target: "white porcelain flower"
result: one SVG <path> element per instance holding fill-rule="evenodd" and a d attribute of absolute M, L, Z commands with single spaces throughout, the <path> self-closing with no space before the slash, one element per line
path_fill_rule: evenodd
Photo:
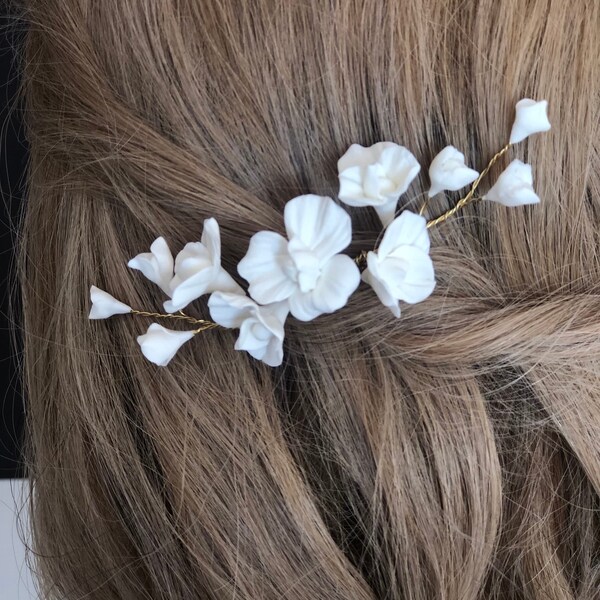
<path fill-rule="evenodd" d="M 403 211 L 387 228 L 378 250 L 369 252 L 367 256 L 367 268 L 362 275 L 363 280 L 372 287 L 382 302 L 397 318 L 401 314 L 399 300 L 412 304 L 423 301 L 431 294 L 435 286 L 435 280 L 433 264 L 429 256 L 430 242 L 424 218 L 409 211 Z"/>
<path fill-rule="evenodd" d="M 105 319 L 118 314 L 124 314 L 129 313 L 133 310 L 131 307 L 119 301 L 111 295 L 95 286 L 91 286 L 90 291 L 90 297 L 92 304 L 88 319 Z"/>
<path fill-rule="evenodd" d="M 170 295 L 170 291 L 169 287 L 173 274 L 174 260 L 167 243 L 163 237 L 159 237 L 152 243 L 149 253 L 142 253 L 137 255 L 128 262 L 128 267 L 141 271 L 146 278 L 158 285 L 166 294 Z"/>
<path fill-rule="evenodd" d="M 431 186 L 427 196 L 432 197 L 444 190 L 456 191 L 473 182 L 480 174 L 476 171 L 466 166 L 464 154 L 451 145 L 444 148 L 433 160 L 429 169 L 429 174 Z"/>
<path fill-rule="evenodd" d="M 137 341 L 141 348 L 143 355 L 151 362 L 159 366 L 166 366 L 175 355 L 182 345 L 191 339 L 194 335 L 194 331 L 176 331 L 167 329 L 157 323 L 153 323 L 149 327 L 146 333 L 137 337 Z"/>
<path fill-rule="evenodd" d="M 222 291 L 243 293 L 242 289 L 233 279 L 221 265 L 221 246 L 219 226 L 214 217 L 204 221 L 203 233 L 200 242 L 188 243 L 178 255 L 175 260 L 175 273 L 169 284 L 169 294 L 171 298 L 163 304 L 165 309 L 169 314 L 180 310 L 199 297 L 217 290 Z"/>
<path fill-rule="evenodd" d="M 515 144 L 536 133 L 548 131 L 551 127 L 547 115 L 547 108 L 548 104 L 547 100 L 537 101 L 530 99 L 522 99 L 516 105 L 516 117 L 511 131 L 510 140 L 510 144 Z"/>
<path fill-rule="evenodd" d="M 385 227 L 394 219 L 398 199 L 407 189 L 420 170 L 420 166 L 413 154 L 403 146 L 390 142 L 379 142 L 369 147 L 353 144 L 338 162 L 338 168 L 340 185 L 339 199 L 348 205 L 356 207 L 373 206 Z"/>
<path fill-rule="evenodd" d="M 343 307 L 360 282 L 360 274 L 356 264 L 349 256 L 339 254 L 351 241 L 351 221 L 349 215 L 330 198 L 304 194 L 290 201 L 285 205 L 284 220 L 289 241 L 278 233 L 265 231 L 257 232 L 251 239 L 247 254 L 238 265 L 238 273 L 249 282 L 249 293 L 258 304 L 269 304 L 287 300 L 292 314 L 299 320 L 309 321 L 324 313 L 331 313 Z"/>
<path fill-rule="evenodd" d="M 240 334 L 235 345 L 235 349 L 247 351 L 250 355 L 272 367 L 279 366 L 283 360 L 284 323 L 289 312 L 289 306 L 286 301 L 278 302 L 264 306 L 260 306 L 247 296 L 230 293 L 214 292 L 210 297 L 208 303 L 211 316 L 214 321 L 223 327 L 240 329 Z"/>
<path fill-rule="evenodd" d="M 494 201 L 509 207 L 521 206 L 522 205 L 539 203 L 540 201 L 533 188 L 533 179 L 531 166 L 515 158 L 509 165 L 500 175 L 496 183 L 482 199 Z"/>

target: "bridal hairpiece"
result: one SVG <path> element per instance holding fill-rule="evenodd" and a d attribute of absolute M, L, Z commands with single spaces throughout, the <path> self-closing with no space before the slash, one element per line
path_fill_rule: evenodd
<path fill-rule="evenodd" d="M 464 155 L 452 146 L 445 147 L 433 160 L 429 169 L 429 199 L 442 191 L 457 191 L 470 184 L 470 189 L 450 210 L 428 222 L 424 217 L 427 201 L 418 214 L 405 210 L 396 216 L 397 203 L 420 171 L 420 164 L 407 148 L 391 142 L 379 142 L 367 148 L 354 143 L 338 161 L 340 201 L 352 207 L 374 207 L 384 227 L 384 234 L 377 249 L 362 252 L 354 259 L 342 253 L 351 243 L 352 229 L 350 215 L 331 198 L 310 194 L 297 197 L 287 203 L 284 210 L 285 237 L 277 232 L 261 231 L 252 236 L 247 253 L 238 265 L 238 273 L 248 284 L 247 293 L 221 265 L 221 244 L 219 226 L 214 218 L 205 219 L 200 242 L 187 243 L 174 259 L 165 238 L 159 237 L 153 242 L 149 252 L 138 254 L 127 263 L 161 288 L 168 298 L 164 303 L 165 314 L 136 310 L 95 286 L 90 289 L 91 302 L 90 319 L 103 319 L 123 313 L 190 323 L 191 330 L 170 330 L 155 322 L 137 340 L 145 357 L 159 366 L 166 366 L 182 345 L 201 332 L 218 327 L 240 329 L 234 349 L 243 350 L 273 368 L 283 362 L 284 324 L 289 314 L 303 322 L 342 309 L 362 281 L 371 287 L 384 305 L 397 317 L 401 316 L 400 301 L 411 304 L 425 300 L 435 288 L 434 266 L 429 255 L 430 244 L 428 229 L 443 222 L 467 205 L 477 200 L 490 200 L 510 207 L 538 203 L 539 199 L 534 190 L 531 166 L 515 159 L 511 162 L 484 197 L 475 196 L 481 181 L 500 157 L 513 145 L 535 133 L 550 130 L 546 101 L 523 99 L 516 104 L 516 117 L 508 143 L 490 161 L 481 173 L 467 166 Z M 209 295 L 208 306 L 212 321 L 194 318 L 181 311 L 203 295 Z"/>

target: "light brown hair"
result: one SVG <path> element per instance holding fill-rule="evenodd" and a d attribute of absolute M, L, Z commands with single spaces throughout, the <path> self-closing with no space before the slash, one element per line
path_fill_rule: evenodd
<path fill-rule="evenodd" d="M 595 0 L 100 0 L 29 0 L 26 75 L 27 118 L 32 151 L 22 260 L 34 547 L 44 597 L 72 599 L 448 599 L 593 599 L 600 595 L 600 166 L 598 74 L 600 7 Z M 479 170 L 507 140 L 517 99 L 548 98 L 553 130 L 513 149 L 492 176 L 516 156 L 532 164 L 541 205 L 513 210 L 481 201 L 430 233 L 438 284 L 433 296 L 394 319 L 369 288 L 361 287 L 343 310 L 307 324 L 288 321 L 284 365 L 273 370 L 233 350 L 234 331 L 207 331 L 186 345 L 166 369 L 145 361 L 135 339 L 150 323 L 140 316 L 88 322 L 89 286 L 94 283 L 136 308 L 160 309 L 162 294 L 125 263 L 161 234 L 177 249 L 199 236 L 203 219 L 214 215 L 222 229 L 224 266 L 233 274 L 252 234 L 263 229 L 282 230 L 282 207 L 300 193 L 337 194 L 336 161 L 350 144 L 390 140 L 408 146 L 424 166 L 447 144 L 454 144 Z M 352 255 L 374 246 L 381 229 L 373 212 L 354 209 Z M 402 202 L 417 209 L 429 183 L 425 168 Z M 430 203 L 429 215 L 439 215 L 457 199 L 453 194 Z M 198 301 L 192 314 L 206 315 L 205 302 Z"/>

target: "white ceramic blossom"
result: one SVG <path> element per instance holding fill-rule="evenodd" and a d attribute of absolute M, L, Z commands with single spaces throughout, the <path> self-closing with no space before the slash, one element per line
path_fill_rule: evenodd
<path fill-rule="evenodd" d="M 324 313 L 331 313 L 343 307 L 360 282 L 360 275 L 357 265 L 349 256 L 339 254 L 351 241 L 351 216 L 330 198 L 304 194 L 290 201 L 285 205 L 284 220 L 289 241 L 277 232 L 260 231 L 251 238 L 247 254 L 238 265 L 238 273 L 249 282 L 249 293 L 258 304 L 269 304 L 287 300 L 292 314 L 299 320 L 309 321 Z"/>
<path fill-rule="evenodd" d="M 128 262 L 128 267 L 141 271 L 144 276 L 151 281 L 159 286 L 166 294 L 170 295 L 170 291 L 169 287 L 173 274 L 174 260 L 167 243 L 163 237 L 159 237 L 154 241 L 150 247 L 150 252 L 138 254 Z"/>
<path fill-rule="evenodd" d="M 535 204 L 540 202 L 539 198 L 536 194 L 533 188 L 533 179 L 531 166 L 515 158 L 509 165 L 500 175 L 497 181 L 487 194 L 483 196 L 483 199 L 494 201 L 509 207 L 514 207 L 529 204 Z"/>
<path fill-rule="evenodd" d="M 153 323 L 149 327 L 146 333 L 137 337 L 137 341 L 141 348 L 143 355 L 151 362 L 159 366 L 166 366 L 175 355 L 182 345 L 191 339 L 194 335 L 194 331 L 176 331 L 167 329 L 157 323 Z"/>
<path fill-rule="evenodd" d="M 91 286 L 90 291 L 90 297 L 92 304 L 88 319 L 105 319 L 118 314 L 126 314 L 132 311 L 131 307 L 119 301 L 111 295 L 95 286 Z"/>
<path fill-rule="evenodd" d="M 353 144 L 338 162 L 338 168 L 340 185 L 339 198 L 342 202 L 354 207 L 373 206 L 385 227 L 394 219 L 398 199 L 407 189 L 420 170 L 420 166 L 413 154 L 403 146 L 390 142 L 379 142 L 369 147 Z"/>
<path fill-rule="evenodd" d="M 510 140 L 510 144 L 515 144 L 536 133 L 548 131 L 551 127 L 547 115 L 547 108 L 548 104 L 547 100 L 537 101 L 530 99 L 522 99 L 516 105 L 516 117 L 511 131 Z"/>
<path fill-rule="evenodd" d="M 367 256 L 367 268 L 362 275 L 363 280 L 373 288 L 381 301 L 397 318 L 401 314 L 399 300 L 412 304 L 423 301 L 431 294 L 435 286 L 435 280 L 433 264 L 429 256 L 430 242 L 424 217 L 404 210 L 387 228 L 378 250 L 369 252 Z"/>
<path fill-rule="evenodd" d="M 204 223 L 201 242 L 188 243 L 177 256 L 175 260 L 175 273 L 169 285 L 169 293 L 171 300 L 165 301 L 164 306 L 166 312 L 173 313 L 182 309 L 194 300 L 205 294 L 211 293 L 217 290 L 221 291 L 243 293 L 242 289 L 233 279 L 221 265 L 221 246 L 219 226 L 215 218 L 208 218 Z"/>
<path fill-rule="evenodd" d="M 289 312 L 289 306 L 286 301 L 260 306 L 247 296 L 230 293 L 215 292 L 209 298 L 208 305 L 212 319 L 221 326 L 228 328 L 240 328 L 240 333 L 235 345 L 235 349 L 246 351 L 255 358 L 273 367 L 279 366 L 283 360 L 284 323 Z"/>
<path fill-rule="evenodd" d="M 429 175 L 431 183 L 431 187 L 428 193 L 430 198 L 444 190 L 456 191 L 473 182 L 480 174 L 476 171 L 466 166 L 464 154 L 451 145 L 444 148 L 433 160 L 429 169 Z"/>

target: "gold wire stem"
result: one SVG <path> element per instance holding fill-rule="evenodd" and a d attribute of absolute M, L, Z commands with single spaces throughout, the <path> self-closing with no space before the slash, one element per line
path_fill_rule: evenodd
<path fill-rule="evenodd" d="M 500 157 L 502 157 L 512 145 L 509 143 L 494 155 L 485 168 L 473 183 L 467 195 L 460 199 L 455 206 L 440 216 L 427 222 L 427 227 L 428 229 L 444 222 L 467 205 L 480 199 L 474 195 L 480 183 Z"/>
<path fill-rule="evenodd" d="M 147 317 L 167 319 L 184 320 L 194 324 L 201 325 L 201 328 L 195 331 L 195 333 L 216 327 L 218 326 L 215 322 L 194 318 L 180 311 L 178 314 L 160 313 L 151 312 L 136 310 L 132 309 L 130 314 Z"/>
<path fill-rule="evenodd" d="M 213 329 L 218 327 L 220 326 L 216 323 L 212 322 L 206 322 L 206 324 L 199 328 L 193 331 L 194 334 L 198 334 L 208 330 Z"/>
<path fill-rule="evenodd" d="M 363 250 L 354 258 L 354 262 L 360 267 L 366 264 L 368 252 L 367 250 Z"/>

